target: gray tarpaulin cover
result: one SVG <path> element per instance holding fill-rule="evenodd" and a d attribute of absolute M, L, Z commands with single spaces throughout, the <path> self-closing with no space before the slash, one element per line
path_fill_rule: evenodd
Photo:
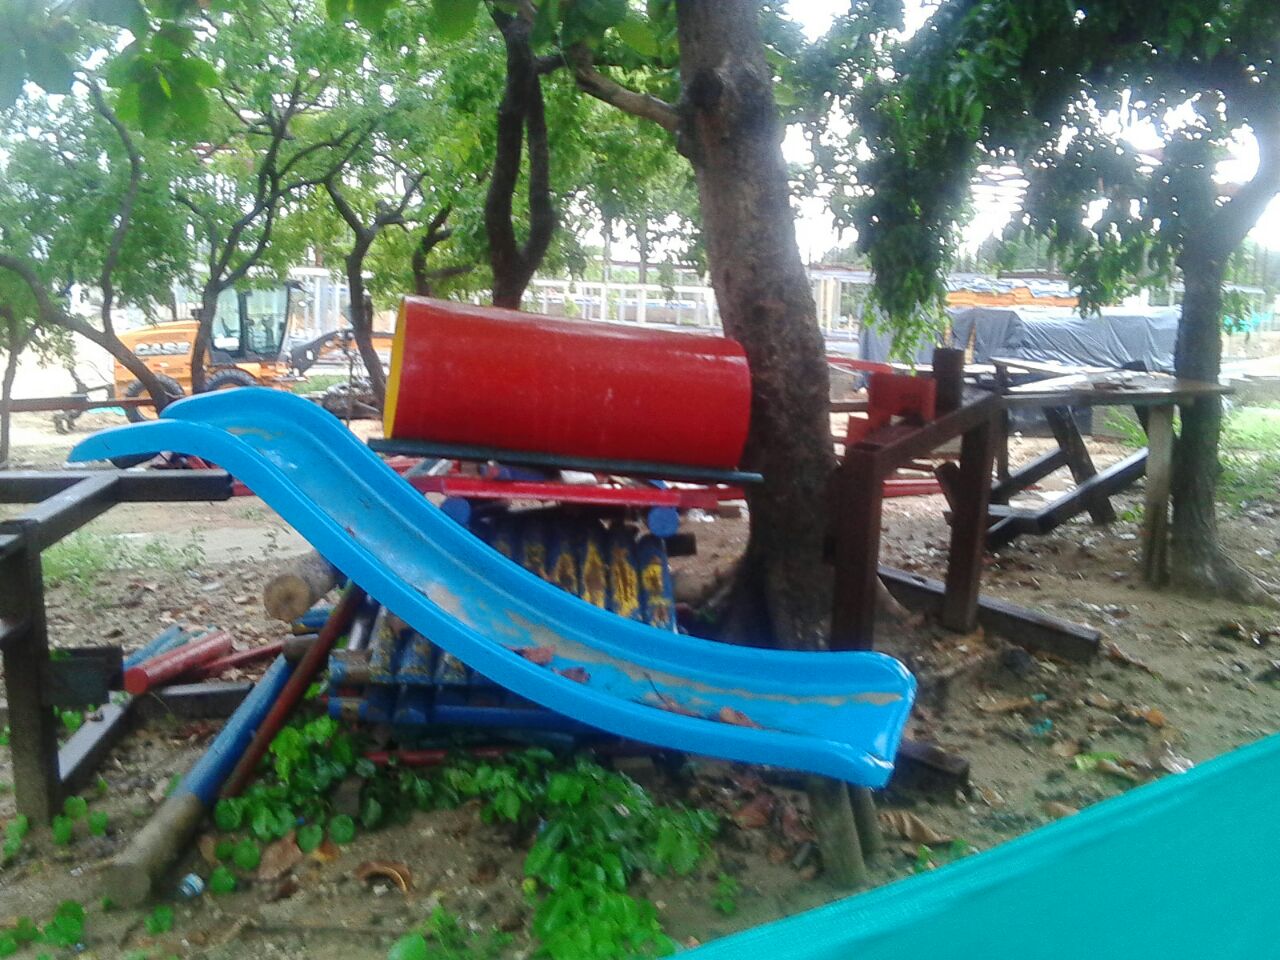
<path fill-rule="evenodd" d="M 992 357 L 1009 357 L 1044 362 L 1111 367 L 1140 363 L 1150 370 L 1172 371 L 1179 308 L 1155 308 L 1144 311 L 1105 310 L 1101 316 L 1082 317 L 1069 312 L 1040 309 L 976 307 L 949 311 L 956 345 L 968 345 L 973 340 L 975 362 L 989 362 Z M 891 338 L 887 333 L 864 329 L 861 343 L 862 358 L 881 361 L 888 358 Z M 932 346 L 926 346 L 916 353 L 919 362 L 928 362 Z"/>

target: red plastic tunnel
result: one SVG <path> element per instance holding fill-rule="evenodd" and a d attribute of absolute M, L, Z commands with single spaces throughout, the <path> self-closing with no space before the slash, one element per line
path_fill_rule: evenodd
<path fill-rule="evenodd" d="M 599 322 L 559 319 L 508 310 L 418 298 L 403 300 L 394 343 L 384 420 L 386 437 L 583 457 L 719 468 L 737 467 L 749 427 L 751 383 L 746 357 L 739 343 L 722 337 L 657 330 Z"/>

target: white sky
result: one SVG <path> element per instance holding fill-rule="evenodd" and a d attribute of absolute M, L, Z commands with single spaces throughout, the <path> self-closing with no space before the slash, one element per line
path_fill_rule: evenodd
<path fill-rule="evenodd" d="M 1017 208 L 1016 190 L 980 190 L 975 194 L 974 217 L 964 230 L 964 246 L 974 248 L 988 237 L 1001 231 Z M 851 231 L 839 238 L 823 202 L 817 199 L 807 199 L 801 203 L 797 231 L 802 256 L 809 261 L 818 261 L 825 252 L 840 243 L 849 243 L 853 238 Z M 827 31 L 834 17 L 849 10 L 849 0 L 789 0 L 788 11 L 802 26 L 809 39 L 815 39 Z M 1257 144 L 1248 136 L 1233 149 L 1232 157 L 1219 166 L 1218 179 L 1223 182 L 1243 182 L 1249 180 L 1258 166 Z M 1250 238 L 1272 249 L 1280 249 L 1280 196 L 1269 205 Z M 932 9 L 922 0 L 906 0 L 906 24 L 908 32 L 914 32 L 926 20 Z M 784 152 L 790 162 L 803 163 L 811 158 L 803 138 L 793 134 L 784 141 Z M 1133 129 L 1128 138 L 1136 147 L 1154 146 L 1159 140 L 1151 130 Z"/>

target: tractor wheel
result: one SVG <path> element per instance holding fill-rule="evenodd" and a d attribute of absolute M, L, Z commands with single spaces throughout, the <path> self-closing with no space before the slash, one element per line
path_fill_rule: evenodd
<path fill-rule="evenodd" d="M 204 392 L 211 392 L 226 389 L 249 386 L 259 386 L 259 382 L 251 375 L 243 370 L 236 368 L 231 368 L 217 372 L 206 381 Z"/>
<path fill-rule="evenodd" d="M 140 407 L 126 407 L 125 412 L 127 418 L 130 422 L 138 423 L 156 419 L 156 414 L 152 408 Z M 156 374 L 167 395 L 172 399 L 184 397 L 184 390 L 178 382 L 164 374 Z M 146 395 L 146 389 L 140 381 L 134 380 L 126 388 L 124 392 L 124 398 L 136 398 Z"/>

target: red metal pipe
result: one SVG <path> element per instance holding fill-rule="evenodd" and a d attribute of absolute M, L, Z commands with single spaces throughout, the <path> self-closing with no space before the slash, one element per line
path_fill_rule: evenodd
<path fill-rule="evenodd" d="M 344 591 L 314 643 L 299 662 L 224 785 L 220 795 L 227 797 L 237 796 L 254 776 L 258 762 L 265 754 L 271 742 L 303 696 L 315 677 L 326 663 L 336 641 L 348 628 L 365 599 L 365 591 L 351 583 Z"/>
<path fill-rule="evenodd" d="M 232 638 L 225 631 L 215 631 L 162 655 L 152 658 L 124 671 L 124 688 L 129 694 L 141 695 L 215 659 L 226 656 L 232 649 Z"/>
<path fill-rule="evenodd" d="M 741 346 L 728 338 L 555 318 L 459 303 L 406 297 L 402 304 L 392 355 L 384 423 L 386 437 L 603 459 L 641 461 L 719 468 L 734 468 L 740 459 L 749 424 L 751 383 L 746 355 Z"/>
<path fill-rule="evenodd" d="M 184 674 L 182 679 L 192 682 L 197 682 L 221 675 L 230 669 L 269 660 L 284 651 L 285 640 L 280 639 L 262 646 L 232 653 L 206 663 Z"/>

